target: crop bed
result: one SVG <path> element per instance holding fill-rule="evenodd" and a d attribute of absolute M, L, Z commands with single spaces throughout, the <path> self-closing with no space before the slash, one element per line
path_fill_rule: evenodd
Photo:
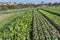
<path fill-rule="evenodd" d="M 37 10 L 37 9 L 27 9 L 27 10 L 22 10 L 22 11 L 15 12 L 14 14 L 4 20 L 0 21 L 0 40 L 60 40 L 60 29 L 59 29 L 60 27 L 54 21 L 51 20 L 51 18 L 46 15 L 45 15 L 44 11 L 41 10 L 39 9 Z M 56 24 L 57 26 L 53 25 Z M 51 20 L 50 22 L 49 20 Z M 54 22 L 53 24 L 52 22 Z M 43 14 L 44 14 L 44 15 Z M 44 15 L 45 15 L 45 16 Z M 46 16 L 46 17 L 45 17 Z M 53 16 L 54 17 L 54 16 Z M 47 17 L 48 17 L 48 18 Z"/>

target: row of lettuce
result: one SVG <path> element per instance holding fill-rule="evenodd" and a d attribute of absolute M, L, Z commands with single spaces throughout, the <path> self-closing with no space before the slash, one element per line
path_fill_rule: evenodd
<path fill-rule="evenodd" d="M 25 11 L 16 12 L 12 15 L 4 20 L 3 19 L 0 23 L 0 40 L 30 40 L 30 36 L 31 26 L 32 17 L 31 10 L 23 10 Z M 27 13 L 27 11 L 28 11 L 28 12 Z"/>
<path fill-rule="evenodd" d="M 33 40 L 59 40 L 59 35 L 58 37 L 59 31 L 51 24 L 50 23 L 45 17 L 36 10 L 35 11 L 34 17 L 33 28 Z"/>
<path fill-rule="evenodd" d="M 41 8 L 41 10 L 38 10 L 41 12 L 51 19 L 53 21 L 59 26 L 60 26 L 60 10 L 59 9 L 60 7 L 43 7 L 45 8 Z"/>
<path fill-rule="evenodd" d="M 27 9 L 29 10 L 24 10 L 16 12 L 14 12 L 14 14 L 7 18 L 1 21 L 0 22 L 0 40 L 59 40 L 60 39 L 59 34 L 59 32 L 48 20 L 40 13 L 41 12 L 44 13 L 44 15 L 48 16 L 50 19 L 50 16 L 54 15 L 52 14 L 51 15 L 45 11 L 41 10 L 38 10 L 40 11 L 40 12 L 37 12 L 39 11 L 35 9 Z M 52 17 L 54 18 L 56 16 L 54 16 Z M 54 20 L 55 20 L 56 19 L 54 19 Z"/>

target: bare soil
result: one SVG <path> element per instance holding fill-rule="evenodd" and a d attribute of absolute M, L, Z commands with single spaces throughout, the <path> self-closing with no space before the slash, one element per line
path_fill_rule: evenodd
<path fill-rule="evenodd" d="M 14 13 L 9 13 L 11 14 L 0 14 L 0 20 L 2 20 L 8 17 Z"/>

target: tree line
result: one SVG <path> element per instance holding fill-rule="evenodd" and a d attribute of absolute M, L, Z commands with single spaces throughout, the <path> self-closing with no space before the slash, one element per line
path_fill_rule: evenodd
<path fill-rule="evenodd" d="M 47 3 L 41 2 L 41 4 L 24 4 L 20 3 L 16 5 L 0 5 L 0 11 L 5 10 L 17 9 L 27 8 L 32 7 L 37 7 L 48 6 L 56 6 L 60 5 L 60 3 L 54 2 L 56 3 L 50 3 L 52 2 Z"/>

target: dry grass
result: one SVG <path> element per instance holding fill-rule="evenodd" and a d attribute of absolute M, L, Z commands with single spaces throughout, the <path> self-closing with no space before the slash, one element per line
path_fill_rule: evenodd
<path fill-rule="evenodd" d="M 8 17 L 14 13 L 9 13 L 11 14 L 0 14 L 0 20 L 2 20 Z"/>

